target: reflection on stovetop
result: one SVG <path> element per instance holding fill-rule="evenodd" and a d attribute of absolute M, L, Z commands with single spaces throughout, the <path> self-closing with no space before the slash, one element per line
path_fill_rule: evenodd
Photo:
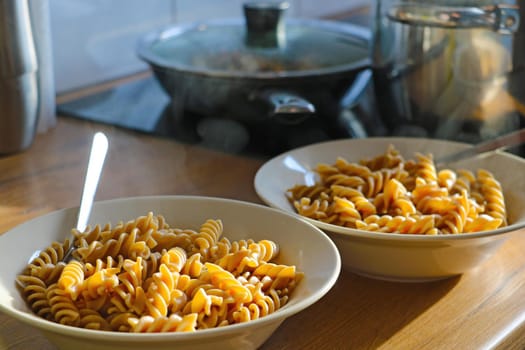
<path fill-rule="evenodd" d="M 172 138 L 183 143 L 199 145 L 230 153 L 267 158 L 291 149 L 318 142 L 342 138 L 367 136 L 371 133 L 366 130 L 367 116 L 372 115 L 362 103 L 342 112 L 331 120 L 314 116 L 305 117 L 294 123 L 283 123 L 277 118 L 269 117 L 265 120 L 236 120 L 223 116 L 203 116 L 181 110 L 173 104 L 154 78 L 147 78 L 125 83 L 108 90 L 59 105 L 58 112 L 62 115 L 95 121 L 158 136 Z M 377 121 L 372 121 L 374 134 L 381 134 L 381 128 Z"/>
<path fill-rule="evenodd" d="M 124 83 L 107 90 L 83 97 L 64 103 L 58 105 L 57 110 L 60 114 L 68 116 L 117 126 L 147 133 L 156 133 L 157 124 L 159 119 L 170 100 L 159 85 L 151 76 L 147 78 Z"/>

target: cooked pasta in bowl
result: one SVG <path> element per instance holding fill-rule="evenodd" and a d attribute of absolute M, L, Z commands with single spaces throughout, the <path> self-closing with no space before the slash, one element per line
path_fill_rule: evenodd
<path fill-rule="evenodd" d="M 525 173 L 525 160 L 509 153 L 497 152 L 448 164 L 437 164 L 440 157 L 466 148 L 470 145 L 450 141 L 415 138 L 374 138 L 331 141 L 303 147 L 282 154 L 266 162 L 255 175 L 254 186 L 259 196 L 268 205 L 296 215 L 324 230 L 334 240 L 340 251 L 344 267 L 354 272 L 376 278 L 401 281 L 419 281 L 439 279 L 461 274 L 481 265 L 509 236 L 525 227 L 525 179 L 521 174 Z"/>
<path fill-rule="evenodd" d="M 318 228 L 292 215 L 265 206 L 228 199 L 186 196 L 156 196 L 119 199 L 95 203 L 88 228 L 82 232 L 73 229 L 77 208 L 65 209 L 36 218 L 15 228 L 0 236 L 3 263 L 0 272 L 0 310 L 11 316 L 40 330 L 60 349 L 170 349 L 176 347 L 187 349 L 205 349 L 212 345 L 222 349 L 254 349 L 260 346 L 286 318 L 302 310 L 320 299 L 335 283 L 341 267 L 340 256 L 334 243 Z M 65 253 L 71 244 L 76 248 L 67 260 Z M 72 243 L 65 239 L 66 233 L 72 230 Z M 9 253 L 16 246 L 16 255 Z"/>

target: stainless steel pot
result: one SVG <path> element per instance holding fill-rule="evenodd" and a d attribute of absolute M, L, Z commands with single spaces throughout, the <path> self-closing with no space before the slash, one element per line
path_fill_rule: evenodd
<path fill-rule="evenodd" d="M 372 36 L 372 60 L 375 90 L 382 118 L 394 133 L 478 142 L 520 128 L 522 123 L 520 115 L 525 109 L 510 88 L 511 76 L 519 70 L 524 62 L 517 57 L 524 57 L 515 49 L 525 45 L 516 33 L 523 32 L 518 5 L 491 0 L 441 0 L 430 3 L 422 0 L 375 0 Z M 521 90 L 525 87 L 521 81 Z"/>
<path fill-rule="evenodd" d="M 354 80 L 365 68 L 369 68 L 369 47 L 370 33 L 368 29 L 348 24 L 317 20 L 291 19 L 284 20 L 283 15 L 288 6 L 286 2 L 259 2 L 244 3 L 245 18 L 220 20 L 169 27 L 150 34 L 141 41 L 138 48 L 139 57 L 149 63 L 158 80 L 179 108 L 203 115 L 209 115 L 242 120 L 247 122 L 271 119 L 280 123 L 291 124 L 299 122 L 306 118 L 330 118 L 356 100 L 350 96 L 358 96 L 366 84 L 360 84 L 352 90 Z"/>

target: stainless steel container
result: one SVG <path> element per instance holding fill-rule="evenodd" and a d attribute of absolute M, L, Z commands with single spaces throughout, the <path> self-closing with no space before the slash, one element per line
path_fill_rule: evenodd
<path fill-rule="evenodd" d="M 38 119 L 39 105 L 37 56 L 33 36 L 28 4 L 27 0 L 0 0 L 0 154 L 7 154 L 16 152 L 26 149 L 32 144 L 36 130 Z"/>
<path fill-rule="evenodd" d="M 512 91 L 520 89 L 510 89 L 510 78 L 523 67 L 524 45 L 519 10 L 518 4 L 491 0 L 439 0 L 431 2 L 420 0 L 375 0 L 372 40 L 372 60 L 374 75 L 374 84 L 382 118 L 395 135 L 421 136 L 477 142 L 520 128 L 522 123 L 520 114 L 525 114 L 525 107 Z M 525 81 L 521 80 L 521 90 L 525 87 Z"/>

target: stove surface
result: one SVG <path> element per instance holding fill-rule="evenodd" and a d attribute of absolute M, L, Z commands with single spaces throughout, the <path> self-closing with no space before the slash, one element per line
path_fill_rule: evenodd
<path fill-rule="evenodd" d="M 181 113 L 153 76 L 119 85 L 110 89 L 58 105 L 57 110 L 61 115 L 94 121 L 157 136 L 171 138 L 184 143 L 200 145 L 229 153 L 268 158 L 294 148 L 318 142 L 347 137 L 365 137 L 370 134 L 363 123 L 371 113 L 366 109 L 371 103 L 359 103 L 350 109 L 342 111 L 334 121 L 328 121 L 315 116 L 303 119 L 293 124 L 284 124 L 273 118 L 263 121 L 248 122 L 231 119 L 221 116 L 203 116 L 187 112 Z M 375 133 L 379 130 L 377 121 L 373 121 Z"/>
<path fill-rule="evenodd" d="M 165 94 L 160 86 L 152 76 L 147 78 L 125 83 L 107 90 L 58 105 L 57 108 L 58 112 L 67 116 L 113 125 L 142 132 L 162 135 L 164 131 L 160 125 L 164 110 L 170 101 L 169 97 Z"/>

